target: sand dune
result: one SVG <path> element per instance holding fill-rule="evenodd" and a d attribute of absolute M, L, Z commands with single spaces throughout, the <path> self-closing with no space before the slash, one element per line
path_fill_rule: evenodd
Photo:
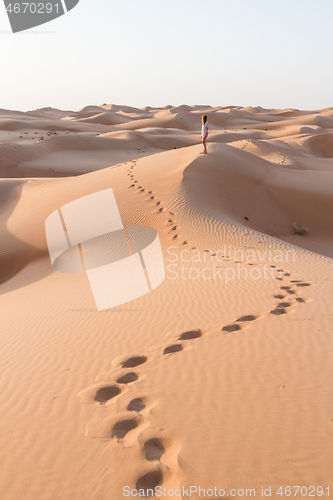
<path fill-rule="evenodd" d="M 228 498 L 231 489 L 256 489 L 256 497 L 261 497 L 261 487 L 272 488 L 271 498 L 277 500 L 279 486 L 333 487 L 331 442 L 332 398 L 332 286 L 333 228 L 331 221 L 333 205 L 333 110 L 270 110 L 259 107 L 174 106 L 137 108 L 102 103 L 73 112 L 46 108 L 25 113 L 0 110 L 0 275 L 2 376 L 1 399 L 2 404 L 0 495 L 5 500 L 104 500 L 124 498 L 124 486 L 148 494 L 150 489 L 159 486 L 175 491 L 168 498 L 189 498 L 189 494 L 177 495 L 177 488 L 196 486 L 206 489 L 205 496 L 194 492 L 190 498 Z M 67 274 L 54 271 L 49 258 L 45 232 L 45 219 L 64 204 L 112 187 L 124 227 L 147 226 L 157 230 L 163 252 L 166 276 L 161 285 L 136 300 L 98 312 L 86 274 Z M 200 116 L 206 112 L 210 120 L 208 155 L 200 155 Z M 294 222 L 308 229 L 303 236 L 295 234 Z"/>
<path fill-rule="evenodd" d="M 303 148 L 310 154 L 317 157 L 322 158 L 333 158 L 333 132 L 330 133 L 322 134 L 307 138 L 303 142 Z"/>
<path fill-rule="evenodd" d="M 313 172 L 309 171 L 303 172 L 301 179 L 299 172 L 293 169 L 282 169 L 279 173 L 271 163 L 262 159 L 254 158 L 252 154 L 226 146 L 213 144 L 208 158 L 197 158 L 184 172 L 184 184 L 190 196 L 206 205 L 210 204 L 221 211 L 221 215 L 226 214 L 239 223 L 261 232 L 284 239 L 293 235 L 292 221 L 297 221 L 306 228 L 312 228 L 305 245 L 314 250 L 319 239 L 323 242 L 328 237 L 327 244 L 328 248 L 333 239 L 333 226 L 331 222 L 331 216 L 333 205 L 331 182 L 332 171 L 320 172 L 320 181 L 318 171 Z M 202 191 L 203 185 L 207 186 L 208 190 Z"/>
<path fill-rule="evenodd" d="M 127 117 L 117 113 L 113 113 L 108 111 L 108 112 L 99 113 L 99 114 L 83 118 L 79 118 L 78 121 L 88 123 L 104 125 L 115 125 L 123 123 L 126 123 L 130 119 Z"/>

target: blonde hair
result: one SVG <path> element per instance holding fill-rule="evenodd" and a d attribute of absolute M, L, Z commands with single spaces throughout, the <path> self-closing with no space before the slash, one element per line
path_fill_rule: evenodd
<path fill-rule="evenodd" d="M 207 120 L 207 116 L 205 115 L 203 115 L 202 118 L 202 123 L 205 124 Z"/>

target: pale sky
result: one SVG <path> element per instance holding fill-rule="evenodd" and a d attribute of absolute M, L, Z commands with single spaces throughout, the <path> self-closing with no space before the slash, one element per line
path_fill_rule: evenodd
<path fill-rule="evenodd" d="M 317 109 L 332 106 L 333 69 L 332 60 L 333 36 L 333 0 L 117 0 L 83 0 L 69 13 L 49 23 L 29 31 L 12 34 L 4 5 L 0 0 L 0 62 L 1 72 L 0 83 L 1 95 L 0 108 L 27 110 L 48 106 L 74 110 L 92 104 L 113 103 L 140 107 L 188 104 L 259 106 L 273 108 Z"/>

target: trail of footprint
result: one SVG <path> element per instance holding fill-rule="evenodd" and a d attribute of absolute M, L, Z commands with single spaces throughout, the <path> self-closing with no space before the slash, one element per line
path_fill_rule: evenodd
<path fill-rule="evenodd" d="M 237 331 L 244 329 L 244 325 L 241 324 L 243 323 L 252 322 L 257 320 L 261 318 L 263 316 L 254 315 L 250 314 L 252 315 L 246 315 L 242 316 L 239 318 L 233 323 L 222 327 L 222 331 L 226 333 L 229 333 Z"/>
<path fill-rule="evenodd" d="M 175 472 L 179 466 L 178 457 L 181 446 L 173 440 L 167 437 L 159 435 L 152 435 L 147 438 L 143 438 L 143 430 L 147 431 L 149 424 L 145 415 L 158 402 L 146 396 L 136 396 L 127 403 L 125 412 L 118 413 L 102 418 L 94 418 L 87 424 L 86 436 L 91 438 L 110 439 L 115 438 L 121 444 L 125 439 L 132 443 L 136 442 L 140 445 L 143 457 L 146 462 L 153 463 L 159 465 L 152 471 L 144 474 L 136 480 L 136 488 L 142 489 L 146 492 L 153 487 L 170 482 L 175 483 L 176 479 Z M 135 384 L 139 379 L 139 375 L 132 370 L 118 377 L 119 370 L 127 370 L 142 366 L 153 360 L 145 355 L 134 355 L 132 356 L 115 358 L 112 363 L 113 369 L 109 374 L 101 374 L 96 380 L 116 378 L 116 384 L 98 384 L 82 391 L 77 395 L 81 403 L 87 402 L 104 404 L 115 400 L 125 392 L 129 384 Z M 170 344 L 163 349 L 163 356 L 175 354 L 184 350 L 183 344 L 203 336 L 201 330 L 190 330 L 181 333 L 177 338 L 179 343 Z"/>
<path fill-rule="evenodd" d="M 110 384 L 102 386 L 98 385 L 81 392 L 78 396 L 81 402 L 93 402 L 105 405 L 110 403 L 124 393 L 125 389 L 140 380 L 140 375 L 135 372 L 132 371 L 116 376 L 115 384 Z M 167 346 L 163 350 L 163 356 L 172 355 L 180 352 L 184 350 L 184 342 L 202 337 L 202 332 L 199 330 L 183 332 L 178 338 L 178 342 Z M 238 332 L 244 329 L 244 324 L 251 323 L 259 319 L 261 316 L 250 314 L 241 316 L 233 323 L 222 327 L 222 332 L 227 333 Z M 116 368 L 129 369 L 148 363 L 149 359 L 146 355 L 138 355 L 123 359 L 116 363 Z M 296 297 L 295 302 L 279 302 L 269 313 L 277 316 L 286 314 L 292 305 L 304 303 L 306 299 L 300 297 Z M 139 414 L 144 411 L 146 407 L 146 401 L 142 398 L 133 398 L 127 406 L 127 411 L 132 411 Z M 288 294 L 297 294 L 292 288 L 311 286 L 311 284 L 302 282 L 298 280 L 291 280 L 294 284 L 280 286 L 281 290 Z M 119 423 L 119 433 L 117 425 L 112 431 L 117 438 L 122 434 L 122 429 L 126 430 L 125 436 L 128 433 L 132 425 L 137 426 L 130 418 L 130 423 L 125 418 L 125 423 Z M 285 298 L 285 294 L 278 294 L 273 297 L 281 301 Z"/>
<path fill-rule="evenodd" d="M 291 274 L 274 265 L 270 265 L 281 275 L 274 279 L 281 281 L 290 280 L 290 284 L 281 286 L 280 289 L 285 294 L 277 294 L 273 297 L 278 300 L 282 300 L 286 298 L 286 294 L 292 296 L 297 294 L 296 287 L 302 287 L 311 286 L 311 284 L 302 282 L 299 280 L 291 280 Z M 156 437 L 154 437 L 144 443 L 142 450 L 147 461 L 160 461 L 165 449 L 163 443 Z M 253 322 L 262 317 L 249 314 L 240 317 L 231 324 L 222 327 L 222 332 L 227 333 L 238 332 L 244 329 L 245 324 Z M 148 483 L 157 486 L 163 481 L 163 475 L 160 468 L 139 478 L 136 484 L 145 488 Z M 303 303 L 307 300 L 297 296 L 294 303 L 288 302 L 279 302 L 269 313 L 278 316 L 286 314 L 291 307 L 297 303 Z M 127 407 L 127 410 L 136 412 L 139 414 L 146 409 L 144 398 L 133 398 Z M 163 356 L 171 355 L 185 350 L 181 342 L 164 347 Z M 185 332 L 177 339 L 180 341 L 192 340 L 202 336 L 201 331 L 193 331 L 191 332 Z M 126 374 L 122 377 L 118 378 L 117 382 L 130 380 L 128 383 L 136 382 L 140 377 L 135 378 L 136 374 Z M 160 200 L 155 203 L 159 213 L 165 211 Z M 178 230 L 172 219 L 168 219 L 168 223 L 172 225 L 171 232 Z M 175 234 L 172 239 L 177 239 L 179 234 Z M 155 200 L 156 196 L 151 196 L 150 200 Z M 214 256 L 209 249 L 204 250 Z M 141 185 L 137 188 L 146 191 Z M 249 265 L 256 265 L 256 263 L 249 263 Z M 154 194 L 150 190 L 148 194 Z M 173 216 L 173 212 L 168 213 Z M 188 243 L 185 239 L 184 244 Z"/>
<path fill-rule="evenodd" d="M 135 183 L 138 183 L 138 180 L 134 180 L 134 176 L 131 172 L 131 170 L 128 170 L 128 174 L 134 183 L 127 187 L 131 188 L 136 187 L 140 190 L 140 193 L 144 193 L 147 192 L 147 188 L 146 190 L 143 186 L 135 186 Z M 162 213 L 166 210 L 165 209 L 162 205 L 162 201 L 157 201 L 156 204 L 156 208 L 158 208 L 158 212 L 156 213 L 160 214 Z M 149 200 L 155 200 L 157 196 L 152 195 Z M 175 239 L 173 240 L 178 239 L 178 234 L 176 234 L 171 238 Z M 183 243 L 184 245 L 188 244 L 188 240 L 184 240 Z M 153 191 L 148 191 L 148 194 L 153 194 Z M 177 229 L 176 225 L 172 230 L 177 230 Z M 168 212 L 172 215 L 174 215 L 174 213 L 172 212 Z M 132 164 L 131 168 L 132 170 L 134 166 Z M 175 222 L 171 221 L 172 225 L 173 224 Z"/>
<path fill-rule="evenodd" d="M 226 333 L 230 333 L 240 331 L 245 327 L 241 323 L 247 322 L 254 321 L 260 318 L 261 316 L 247 315 L 239 318 L 233 323 L 222 327 L 222 332 Z M 291 307 L 297 304 L 305 303 L 308 300 L 297 296 L 294 302 L 279 302 L 270 312 L 270 314 L 277 316 L 283 315 L 288 313 Z M 294 290 L 295 287 L 302 287 L 311 286 L 311 284 L 303 282 L 300 280 L 290 280 L 291 285 L 284 285 L 279 288 L 287 294 L 292 296 L 297 294 L 297 290 Z M 286 272 L 282 269 L 277 269 L 277 271 L 283 273 L 284 279 L 291 277 L 291 273 Z M 274 295 L 274 299 L 282 300 L 286 298 L 286 295 L 281 294 Z M 273 265 L 270 267 L 274 268 L 277 267 Z"/>
<path fill-rule="evenodd" d="M 167 449 L 175 446 L 180 449 L 180 445 L 176 444 L 171 440 L 167 441 L 156 433 L 148 438 L 143 438 L 143 432 L 150 428 L 148 419 L 150 410 L 157 402 L 144 395 L 137 395 L 128 401 L 125 412 L 117 413 L 103 419 L 93 418 L 87 426 L 86 435 L 90 437 L 98 437 L 102 439 L 111 439 L 115 438 L 120 442 L 126 439 L 141 446 L 142 454 L 145 461 L 157 465 L 155 469 L 139 477 L 136 481 L 136 487 L 147 491 L 166 482 L 166 470 L 174 479 L 178 464 L 178 452 L 173 454 L 173 471 L 168 464 Z M 156 355 L 149 357 L 145 355 L 135 355 L 117 358 L 112 362 L 113 370 L 108 374 L 102 374 L 96 378 L 100 383 L 83 391 L 78 394 L 81 403 L 94 403 L 114 408 L 118 398 L 125 397 L 126 392 L 131 390 L 140 379 L 141 375 L 131 369 L 141 366 L 161 356 L 165 357 L 184 351 L 185 343 L 201 338 L 204 334 L 199 330 L 191 330 L 180 333 L 175 342 L 164 347 L 162 351 L 158 350 Z M 304 303 L 307 299 L 300 297 L 295 297 L 294 302 L 288 301 L 283 301 L 290 292 L 296 293 L 293 288 L 311 286 L 311 284 L 302 282 L 298 280 L 293 280 L 292 284 L 279 287 L 285 294 L 277 294 L 273 297 L 279 301 L 269 313 L 277 316 L 286 314 L 294 305 Z M 239 332 L 245 328 L 247 324 L 253 323 L 263 316 L 248 314 L 240 317 L 232 323 L 222 327 L 222 332 L 226 333 Z M 289 272 L 283 275 L 288 278 Z M 109 383 L 102 383 L 104 380 Z"/>
<path fill-rule="evenodd" d="M 270 310 L 270 314 L 278 316 L 281 315 L 286 314 L 290 311 L 288 309 L 297 303 L 301 304 L 306 302 L 308 300 L 301 297 L 295 297 L 295 303 L 289 302 L 284 302 L 278 303 L 274 310 Z M 295 291 L 295 287 L 302 287 L 311 286 L 311 284 L 303 282 L 300 280 L 290 280 L 290 285 L 285 285 L 280 287 L 282 291 L 283 291 L 287 294 L 292 296 L 297 294 L 297 288 Z M 273 296 L 278 299 L 282 299 L 287 296 L 281 294 Z M 291 273 L 285 273 L 284 276 L 287 277 L 291 277 Z"/>

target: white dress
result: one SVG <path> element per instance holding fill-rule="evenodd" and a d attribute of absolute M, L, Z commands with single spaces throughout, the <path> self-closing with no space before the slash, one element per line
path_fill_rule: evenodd
<path fill-rule="evenodd" d="M 205 123 L 205 124 L 202 125 L 201 136 L 202 137 L 206 136 L 207 138 L 208 136 L 208 132 L 209 124 L 207 120 Z"/>

